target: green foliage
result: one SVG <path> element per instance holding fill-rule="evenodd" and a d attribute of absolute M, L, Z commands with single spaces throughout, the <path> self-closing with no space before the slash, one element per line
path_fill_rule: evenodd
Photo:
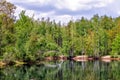
<path fill-rule="evenodd" d="M 120 55 L 120 34 L 117 34 L 115 39 L 114 40 L 112 44 L 113 44 L 112 47 L 112 55 L 117 56 L 115 55 Z"/>
<path fill-rule="evenodd" d="M 0 5 L 0 56 L 2 56 L 4 60 L 10 59 L 9 60 L 13 58 L 14 51 L 15 39 L 16 39 L 14 33 L 15 33 L 14 30 L 14 11 L 16 7 L 12 4 L 4 0 L 1 0 Z"/>
<path fill-rule="evenodd" d="M 120 17 L 114 18 L 109 17 L 105 15 L 106 16 L 102 16 L 94 15 L 90 20 L 86 19 L 83 17 L 79 20 L 73 21 L 75 22 L 71 21 L 66 25 L 61 25 L 61 22 L 57 23 L 54 21 L 50 21 L 49 18 L 46 21 L 44 18 L 40 20 L 34 20 L 34 17 L 30 17 L 26 15 L 25 16 L 25 11 L 22 11 L 19 16 L 19 20 L 14 21 L 14 11 L 16 7 L 12 4 L 5 1 L 1 1 L 3 2 L 0 2 L 0 6 L 4 6 L 2 7 L 2 11 L 0 14 L 0 59 L 1 57 L 5 60 L 15 60 L 13 59 L 22 60 L 30 60 L 34 61 L 44 56 L 56 56 L 61 55 L 70 56 L 74 56 L 84 54 L 92 56 L 98 56 L 107 55 L 112 52 L 112 55 L 120 55 L 120 48 L 119 50 L 120 44 Z M 12 13 L 7 13 L 10 12 Z"/>
<path fill-rule="evenodd" d="M 30 36 L 30 32 L 32 31 L 32 20 L 28 17 L 23 14 L 25 14 L 24 10 L 22 13 L 21 11 L 20 18 L 16 23 L 15 25 L 16 27 L 15 26 L 16 36 L 16 53 L 17 51 L 16 56 L 19 58 L 17 59 L 21 58 L 24 59 L 26 56 L 26 50 L 25 46 L 27 41 L 28 41 Z"/>

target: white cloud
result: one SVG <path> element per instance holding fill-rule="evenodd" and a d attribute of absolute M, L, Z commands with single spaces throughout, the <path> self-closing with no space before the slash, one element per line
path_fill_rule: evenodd
<path fill-rule="evenodd" d="M 44 18 L 48 18 L 49 17 L 54 16 L 55 11 L 51 11 L 47 13 L 43 12 L 38 13 L 40 14 L 35 14 L 34 18 L 36 19 L 44 17 Z"/>
<path fill-rule="evenodd" d="M 39 6 L 43 6 L 48 5 L 48 4 L 53 6 L 57 8 L 58 9 L 68 9 L 73 11 L 85 9 L 89 9 L 93 7 L 97 7 L 95 8 L 100 7 L 104 7 L 108 4 L 113 2 L 116 0 L 7 0 L 14 3 L 22 3 L 20 2 L 25 3 L 35 3 L 41 5 Z"/>
<path fill-rule="evenodd" d="M 18 15 L 22 10 L 26 10 L 26 15 L 31 16 L 34 14 L 36 19 L 38 18 L 45 17 L 45 18 L 49 17 L 53 20 L 54 18 L 57 22 L 60 21 L 67 22 L 72 19 L 76 19 L 82 17 L 80 16 L 84 16 L 88 18 L 97 13 L 99 14 L 103 13 L 102 14 L 112 13 L 111 14 L 113 13 L 111 12 L 116 13 L 112 15 L 116 15 L 116 14 L 120 15 L 120 11 L 118 3 L 120 2 L 120 0 L 6 0 L 16 5 L 17 7 L 15 15 L 18 16 Z M 44 6 L 46 10 L 47 11 L 38 10 L 40 9 L 39 8 L 44 10 Z M 49 7 L 49 6 L 53 8 L 53 9 L 50 8 L 48 12 L 47 10 Z M 32 5 L 33 3 L 34 5 L 34 6 Z M 67 10 L 66 11 L 66 12 L 63 11 Z M 58 13 L 60 14 L 55 14 Z M 32 6 L 32 10 L 31 8 Z M 38 9 L 36 9 L 37 7 Z M 82 15 L 81 13 L 82 11 Z"/>
<path fill-rule="evenodd" d="M 33 10 L 27 10 L 26 12 L 26 16 L 27 15 L 31 17 L 35 14 L 35 11 Z"/>
<path fill-rule="evenodd" d="M 21 11 L 24 10 L 27 12 L 25 14 L 29 16 L 30 17 L 32 17 L 34 15 L 35 20 L 36 19 L 44 17 L 47 18 L 53 15 L 54 15 L 55 11 L 51 11 L 47 13 L 43 12 L 37 13 L 36 11 L 32 10 L 26 10 L 22 7 L 18 6 L 15 12 L 15 17 L 16 15 L 18 20 L 18 13 L 19 15 Z"/>
<path fill-rule="evenodd" d="M 15 11 L 15 15 L 18 20 L 19 16 L 19 15 L 23 9 L 24 10 L 27 12 L 25 14 L 29 16 L 30 17 L 32 17 L 34 13 L 35 15 L 36 11 L 32 10 L 25 10 L 26 9 L 20 6 L 17 6 L 17 9 Z"/>
<path fill-rule="evenodd" d="M 66 9 L 77 10 L 79 6 L 81 6 L 82 8 L 83 5 L 79 5 L 79 0 L 73 0 L 75 1 L 71 0 L 56 0 L 55 4 L 55 8 L 56 7 L 59 9 Z"/>
<path fill-rule="evenodd" d="M 46 5 L 52 2 L 52 0 L 6 0 L 13 3 L 33 3 L 40 4 L 40 7 L 42 5 Z"/>
<path fill-rule="evenodd" d="M 61 9 L 68 9 L 73 11 L 80 10 L 91 9 L 93 7 L 99 8 L 100 7 L 104 7 L 108 4 L 113 2 L 115 0 L 56 0 L 54 3 L 56 8 Z"/>
<path fill-rule="evenodd" d="M 65 23 L 70 22 L 68 21 L 73 19 L 74 18 L 70 15 L 61 15 L 57 16 L 52 16 L 51 18 L 52 20 L 56 20 L 57 24 L 59 21 L 62 21 L 62 24 L 64 22 Z"/>
<path fill-rule="evenodd" d="M 22 7 L 18 6 L 16 6 L 17 8 L 15 11 L 15 15 L 18 20 L 19 16 L 19 15 L 22 10 L 26 10 Z"/>
<path fill-rule="evenodd" d="M 120 11 L 118 11 L 118 15 L 120 15 Z"/>

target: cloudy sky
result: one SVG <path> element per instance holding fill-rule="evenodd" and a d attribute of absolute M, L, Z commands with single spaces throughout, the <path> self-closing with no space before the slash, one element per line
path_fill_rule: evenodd
<path fill-rule="evenodd" d="M 16 5 L 17 7 L 15 15 L 18 16 L 18 15 L 21 11 L 22 10 L 26 10 L 26 14 L 30 16 L 35 15 L 34 17 L 35 19 L 43 17 L 48 18 L 49 16 L 51 20 L 55 19 L 57 21 L 61 21 L 65 23 L 72 19 L 72 20 L 79 19 L 83 16 L 86 18 L 90 18 L 95 14 L 97 14 L 101 16 L 104 15 L 113 16 L 111 17 L 116 17 L 120 15 L 120 0 L 6 0 Z"/>

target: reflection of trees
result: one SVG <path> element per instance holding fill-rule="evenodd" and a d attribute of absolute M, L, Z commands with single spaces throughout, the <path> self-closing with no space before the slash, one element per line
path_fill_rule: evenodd
<path fill-rule="evenodd" d="M 30 79 L 37 80 L 109 80 L 107 79 L 114 80 L 119 80 L 120 78 L 120 67 L 119 69 L 120 62 L 114 62 L 108 63 L 96 61 L 97 62 L 91 61 L 85 62 L 78 62 L 67 61 L 63 62 L 50 62 L 46 64 L 53 65 L 56 67 L 49 67 L 44 64 L 30 66 L 26 66 L 16 67 L 15 66 L 7 67 L 3 69 L 0 70 L 0 80 L 32 80 Z M 85 66 L 83 69 L 83 63 L 85 64 Z M 61 66 L 60 68 L 58 64 L 61 64 Z"/>
<path fill-rule="evenodd" d="M 56 67 L 61 68 L 61 66 L 63 62 L 62 60 L 60 63 L 52 64 L 45 64 L 44 63 L 45 67 L 49 67 L 56 68 Z"/>
<path fill-rule="evenodd" d="M 62 60 L 60 63 L 52 64 L 45 64 L 44 63 L 45 67 L 54 68 L 58 68 L 53 72 L 51 72 L 56 74 L 53 76 L 58 77 L 59 80 L 63 80 L 63 70 L 61 69 L 63 62 Z"/>

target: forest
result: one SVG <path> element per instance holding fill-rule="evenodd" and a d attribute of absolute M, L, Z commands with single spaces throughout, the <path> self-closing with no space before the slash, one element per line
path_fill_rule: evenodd
<path fill-rule="evenodd" d="M 98 14 L 92 15 L 94 16 L 90 19 L 83 17 L 74 21 L 71 20 L 65 25 L 60 22 L 57 23 L 55 20 L 51 21 L 50 18 L 46 19 L 45 18 L 39 19 L 38 20 L 34 19 L 34 16 L 30 17 L 26 15 L 25 16 L 25 11 L 22 11 L 19 15 L 19 19 L 16 19 L 14 13 L 15 15 L 15 12 L 16 6 L 13 4 L 9 2 L 5 1 L 1 1 L 0 4 L 0 61 L 8 61 L 6 62 L 18 60 L 21 61 L 33 61 L 40 60 L 45 57 L 50 56 L 61 56 L 59 55 L 70 56 L 84 55 L 93 56 L 99 56 L 110 55 L 116 57 L 120 56 L 120 16 L 116 17 L 106 16 L 108 15 L 99 16 Z"/>

